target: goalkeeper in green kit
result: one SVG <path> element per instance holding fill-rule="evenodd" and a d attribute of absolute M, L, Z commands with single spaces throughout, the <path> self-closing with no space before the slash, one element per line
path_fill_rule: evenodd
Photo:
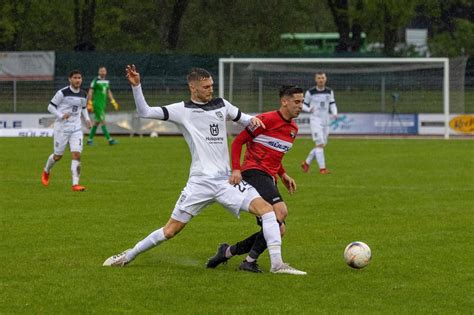
<path fill-rule="evenodd" d="M 117 110 L 119 110 L 119 104 L 116 102 L 110 89 L 110 85 L 108 80 L 106 80 L 107 70 L 105 66 L 101 66 L 98 71 L 98 76 L 92 80 L 89 91 L 88 90 L 87 105 L 88 111 L 94 113 L 94 124 L 90 131 L 89 137 L 87 141 L 87 145 L 93 145 L 93 139 L 99 125 L 103 125 L 101 127 L 103 133 L 110 145 L 114 145 L 119 143 L 111 137 L 105 124 L 105 112 L 107 97 L 108 97 L 112 106 Z"/>

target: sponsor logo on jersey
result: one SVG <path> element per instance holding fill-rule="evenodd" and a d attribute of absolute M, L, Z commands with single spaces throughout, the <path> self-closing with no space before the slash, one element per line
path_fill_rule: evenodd
<path fill-rule="evenodd" d="M 222 113 L 223 112 L 218 111 L 217 110 L 216 115 L 221 121 L 224 121 L 224 117 Z"/>
<path fill-rule="evenodd" d="M 293 143 L 269 136 L 263 135 L 259 135 L 253 139 L 253 142 L 258 143 L 265 146 L 273 149 L 280 152 L 284 153 L 288 152 L 291 148 Z"/>
<path fill-rule="evenodd" d="M 210 132 L 212 136 L 216 136 L 219 135 L 219 128 L 217 124 L 211 124 L 210 127 Z"/>

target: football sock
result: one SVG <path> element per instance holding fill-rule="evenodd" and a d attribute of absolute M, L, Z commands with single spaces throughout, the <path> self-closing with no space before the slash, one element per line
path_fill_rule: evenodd
<path fill-rule="evenodd" d="M 93 126 L 90 131 L 89 137 L 88 138 L 89 140 L 93 140 L 94 137 L 96 133 L 97 127 L 97 125 L 93 125 Z"/>
<path fill-rule="evenodd" d="M 79 184 L 80 172 L 80 161 L 76 160 L 72 160 L 71 162 L 71 166 L 72 178 L 73 185 L 77 185 Z"/>
<path fill-rule="evenodd" d="M 51 154 L 48 158 L 46 165 L 44 169 L 45 172 L 48 173 L 49 173 L 51 169 L 54 165 L 57 162 L 54 159 L 54 154 Z"/>
<path fill-rule="evenodd" d="M 167 240 L 167 239 L 164 234 L 163 228 L 161 228 L 148 235 L 147 237 L 136 244 L 133 249 L 132 249 L 126 254 L 126 258 L 127 262 L 129 262 L 133 260 L 137 255 L 150 249 L 154 247 Z"/>
<path fill-rule="evenodd" d="M 314 148 L 309 152 L 309 153 L 305 161 L 306 161 L 307 164 L 310 165 L 314 158 L 315 160 L 316 156 L 316 152 Z"/>
<path fill-rule="evenodd" d="M 325 161 L 324 152 L 324 148 L 318 147 L 315 150 L 316 154 L 316 158 L 320 169 L 324 169 L 326 168 Z"/>
<path fill-rule="evenodd" d="M 110 135 L 106 126 L 104 125 L 102 125 L 101 128 L 104 135 L 107 140 L 110 140 Z"/>
<path fill-rule="evenodd" d="M 254 243 L 257 236 L 260 232 L 257 232 L 252 235 L 244 240 L 241 241 L 236 243 L 235 245 L 231 245 L 228 249 L 230 256 L 227 256 L 227 253 L 226 255 L 227 259 L 235 255 L 240 255 L 244 254 L 249 253 Z"/>
<path fill-rule="evenodd" d="M 262 231 L 259 232 L 251 249 L 248 256 L 254 260 L 257 260 L 260 255 L 264 252 L 267 247 L 267 245 L 262 229 Z"/>
<path fill-rule="evenodd" d="M 277 268 L 283 263 L 281 255 L 281 237 L 280 232 L 279 225 L 277 221 L 275 213 L 272 211 L 265 214 L 261 216 L 262 220 L 262 224 L 263 232 L 267 245 L 269 251 L 272 268 L 273 267 Z"/>

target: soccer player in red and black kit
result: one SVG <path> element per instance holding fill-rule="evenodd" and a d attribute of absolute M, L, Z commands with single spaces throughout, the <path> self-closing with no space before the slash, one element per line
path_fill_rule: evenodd
<path fill-rule="evenodd" d="M 287 175 L 282 163 L 283 157 L 291 148 L 298 131 L 298 126 L 293 120 L 301 112 L 304 100 L 304 91 L 296 86 L 282 86 L 279 93 L 280 97 L 280 110 L 267 112 L 258 116 L 267 128 L 260 127 L 253 129 L 248 127 L 235 138 L 232 144 L 232 174 L 229 180 L 231 184 L 239 185 L 242 180 L 252 185 L 266 201 L 272 205 L 279 223 L 281 234 L 285 233 L 285 219 L 288 213 L 287 207 L 280 194 L 277 185 L 277 174 L 291 195 L 296 189 L 296 184 L 293 178 Z M 248 253 L 247 257 L 239 266 L 239 270 L 261 273 L 256 260 L 266 250 L 265 239 L 262 230 L 233 245 L 225 243 L 219 245 L 216 255 L 210 258 L 207 263 L 207 268 L 214 268 L 228 260 L 233 256 Z M 242 166 L 240 162 L 242 148 L 245 143 L 247 147 Z M 257 219 L 257 223 L 261 226 L 261 221 Z"/>

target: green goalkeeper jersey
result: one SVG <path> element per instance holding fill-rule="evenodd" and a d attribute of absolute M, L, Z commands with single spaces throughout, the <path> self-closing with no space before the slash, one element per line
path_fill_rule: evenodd
<path fill-rule="evenodd" d="M 109 80 L 99 78 L 98 76 L 97 78 L 93 79 L 91 83 L 90 87 L 93 91 L 93 101 L 94 111 L 103 111 L 105 110 L 108 92 L 110 88 Z"/>

